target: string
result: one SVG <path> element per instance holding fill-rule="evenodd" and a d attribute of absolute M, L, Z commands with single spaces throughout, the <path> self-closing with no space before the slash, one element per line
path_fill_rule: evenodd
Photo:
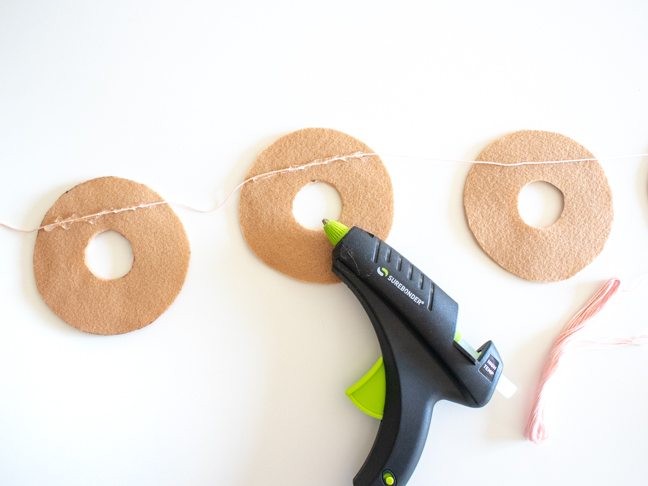
<path fill-rule="evenodd" d="M 228 200 L 234 194 L 246 184 L 261 179 L 284 173 L 302 170 L 315 166 L 324 165 L 337 161 L 346 161 L 349 159 L 362 159 L 366 156 L 378 155 L 374 153 L 356 153 L 350 155 L 333 157 L 328 159 L 318 160 L 305 164 L 267 172 L 248 178 L 236 186 L 222 201 L 214 207 L 206 210 L 198 208 L 179 202 L 161 201 L 133 206 L 117 209 L 106 210 L 89 215 L 78 217 L 74 214 L 72 217 L 50 223 L 31 229 L 21 229 L 5 223 L 0 222 L 0 226 L 16 231 L 26 233 L 32 233 L 40 230 L 51 231 L 57 227 L 62 226 L 65 230 L 71 224 L 78 222 L 88 222 L 93 223 L 97 218 L 107 214 L 113 214 L 165 204 L 170 204 L 180 206 L 190 210 L 202 213 L 209 213 L 219 210 Z"/>
<path fill-rule="evenodd" d="M 545 420 L 545 412 L 547 397 L 547 386 L 557 371 L 560 361 L 566 352 L 574 350 L 589 350 L 632 345 L 639 346 L 648 345 L 648 335 L 643 335 L 630 338 L 612 338 L 600 341 L 584 340 L 576 341 L 577 336 L 605 306 L 610 299 L 615 295 L 620 286 L 620 280 L 612 277 L 571 320 L 558 337 L 548 356 L 543 369 L 534 405 L 525 430 L 525 437 L 536 444 L 542 444 L 548 437 L 548 432 Z M 645 278 L 635 288 L 642 284 Z"/>
<path fill-rule="evenodd" d="M 456 159 L 440 159 L 424 157 L 403 155 L 387 154 L 367 154 L 370 155 L 376 155 L 390 157 L 405 158 L 437 162 L 445 162 L 464 163 L 499 166 L 506 167 L 514 167 L 528 165 L 537 165 L 560 164 L 578 162 L 597 161 L 602 159 L 605 160 L 617 160 L 635 158 L 642 158 L 648 156 L 648 153 L 636 154 L 599 158 L 591 158 L 571 159 L 547 161 L 526 161 L 514 163 L 507 163 L 488 161 L 472 161 Z"/>
<path fill-rule="evenodd" d="M 490 161 L 473 161 L 457 159 L 449 159 L 379 153 L 365 153 L 359 152 L 353 154 L 333 157 L 304 164 L 271 171 L 248 178 L 239 184 L 219 203 L 210 209 L 200 209 L 181 202 L 160 201 L 122 208 L 101 211 L 94 214 L 79 217 L 75 216 L 30 229 L 22 229 L 4 222 L 0 221 L 0 226 L 17 232 L 30 233 L 42 230 L 51 231 L 59 226 L 66 228 L 71 224 L 79 222 L 88 222 L 93 223 L 97 218 L 105 215 L 118 213 L 166 204 L 174 205 L 205 214 L 217 211 L 239 190 L 245 185 L 251 182 L 285 173 L 308 169 L 315 166 L 326 165 L 333 162 L 341 161 L 345 162 L 356 159 L 364 161 L 365 157 L 376 156 L 394 157 L 435 162 L 444 162 L 488 165 L 506 167 L 515 167 L 527 165 L 538 165 L 561 164 L 579 162 L 598 161 L 598 158 L 589 158 L 541 161 L 526 161 L 514 163 L 506 163 Z M 648 153 L 606 157 L 607 160 L 615 160 L 647 157 Z"/>
<path fill-rule="evenodd" d="M 0 225 L 19 232 L 28 233 L 34 232 L 43 229 L 46 231 L 51 231 L 57 227 L 60 226 L 66 229 L 71 224 L 82 221 L 94 224 L 95 220 L 99 217 L 109 214 L 117 213 L 155 206 L 170 203 L 166 201 L 159 201 L 157 202 L 144 204 L 111 210 L 104 210 L 100 212 L 80 217 L 74 215 L 69 218 L 62 220 L 58 218 L 55 222 L 32 229 L 22 229 L 0 222 Z"/>

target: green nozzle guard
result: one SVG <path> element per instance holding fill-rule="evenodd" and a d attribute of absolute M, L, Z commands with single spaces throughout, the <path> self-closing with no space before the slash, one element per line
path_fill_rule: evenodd
<path fill-rule="evenodd" d="M 349 228 L 343 224 L 336 221 L 328 220 L 323 220 L 324 226 L 324 230 L 327 236 L 330 241 L 334 246 L 349 232 Z"/>

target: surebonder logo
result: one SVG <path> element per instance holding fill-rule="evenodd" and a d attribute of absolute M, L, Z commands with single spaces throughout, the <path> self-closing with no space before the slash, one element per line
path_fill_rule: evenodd
<path fill-rule="evenodd" d="M 377 267 L 377 273 L 383 277 L 387 277 L 387 280 L 393 284 L 415 303 L 419 305 L 424 303 L 424 301 L 418 297 L 404 285 L 397 280 L 393 276 L 389 276 L 389 272 L 383 267 Z"/>

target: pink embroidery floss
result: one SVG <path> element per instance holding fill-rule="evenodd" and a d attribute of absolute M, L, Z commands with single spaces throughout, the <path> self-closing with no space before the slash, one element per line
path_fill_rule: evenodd
<path fill-rule="evenodd" d="M 544 418 L 544 414 L 546 403 L 546 386 L 556 372 L 562 356 L 571 349 L 600 349 L 617 346 L 636 345 L 643 345 L 648 344 L 648 336 L 640 336 L 633 338 L 617 338 L 601 341 L 574 341 L 579 332 L 585 328 L 592 318 L 598 314 L 615 294 L 619 288 L 621 281 L 617 278 L 611 278 L 592 298 L 571 320 L 558 337 L 545 363 L 538 389 L 536 400 L 525 431 L 525 437 L 535 444 L 542 444 L 548 437 L 548 433 Z"/>

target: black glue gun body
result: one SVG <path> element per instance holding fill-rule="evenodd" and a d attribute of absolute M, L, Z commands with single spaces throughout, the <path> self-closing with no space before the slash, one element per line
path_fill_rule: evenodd
<path fill-rule="evenodd" d="M 386 386 L 384 412 L 377 436 L 368 457 L 353 481 L 354 486 L 368 486 L 405 485 L 414 471 L 425 445 L 434 404 L 440 400 L 448 400 L 471 407 L 482 407 L 490 400 L 502 372 L 502 361 L 493 343 L 488 341 L 473 355 L 455 341 L 458 305 L 425 275 L 380 239 L 354 226 L 338 243 L 333 250 L 333 272 L 351 289 L 363 306 L 375 329 L 383 356 Z"/>

